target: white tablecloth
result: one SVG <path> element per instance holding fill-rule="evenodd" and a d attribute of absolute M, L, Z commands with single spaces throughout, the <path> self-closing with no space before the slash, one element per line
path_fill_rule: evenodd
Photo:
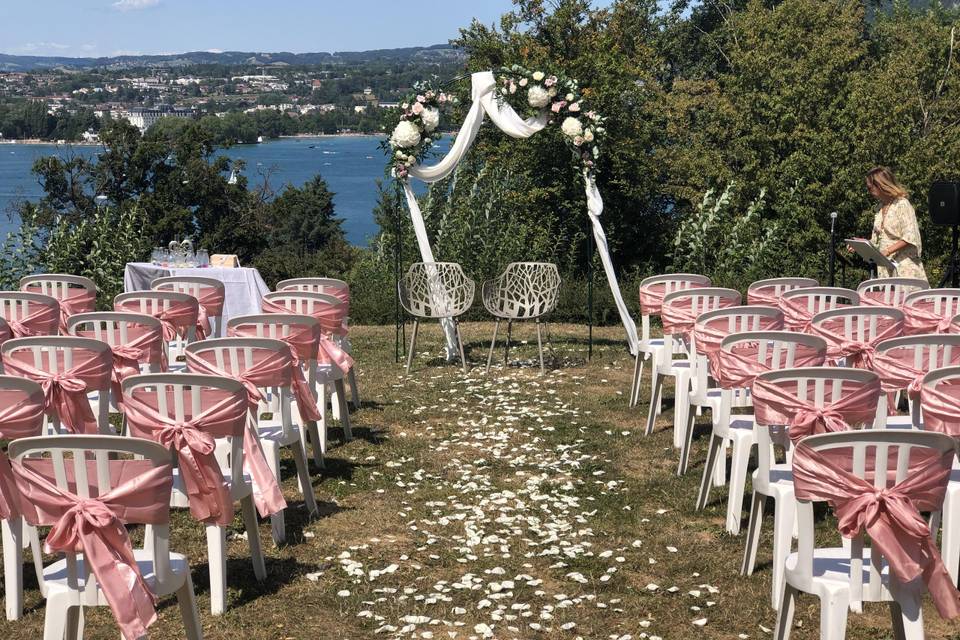
<path fill-rule="evenodd" d="M 270 291 L 256 268 L 166 268 L 147 263 L 127 263 L 124 275 L 124 288 L 126 292 L 150 289 L 150 284 L 154 279 L 171 275 L 182 276 L 200 276 L 213 278 L 222 281 L 225 286 L 225 301 L 222 321 L 224 329 L 229 319 L 236 316 L 261 313 L 261 297 Z"/>

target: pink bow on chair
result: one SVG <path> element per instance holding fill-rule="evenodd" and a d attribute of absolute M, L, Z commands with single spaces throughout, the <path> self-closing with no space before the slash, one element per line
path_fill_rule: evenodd
<path fill-rule="evenodd" d="M 299 327 L 292 327 L 289 335 L 275 338 L 286 343 L 291 349 L 290 372 L 293 391 L 301 418 L 305 422 L 318 421 L 322 420 L 322 415 L 317 407 L 316 401 L 305 377 L 300 363 L 306 359 L 311 359 L 317 349 L 316 345 L 320 339 L 317 329 L 305 326 Z M 258 337 L 257 333 L 252 327 L 248 328 L 241 326 L 228 329 L 228 336 L 251 337 Z"/>
<path fill-rule="evenodd" d="M 175 340 L 178 336 L 184 337 L 191 326 L 196 326 L 196 338 L 200 340 L 205 339 L 206 333 L 196 320 L 199 316 L 199 303 L 191 303 L 172 302 L 166 310 L 162 309 L 155 313 L 151 314 L 161 322 L 163 329 L 163 340 L 168 341 Z M 114 304 L 115 311 L 137 313 L 141 313 L 139 300 L 127 300 Z"/>
<path fill-rule="evenodd" d="M 779 308 L 780 304 L 780 299 L 784 292 L 782 290 L 779 294 L 775 293 L 775 288 L 771 286 L 767 287 L 761 287 L 754 289 L 748 289 L 747 296 L 747 305 L 765 306 Z"/>
<path fill-rule="evenodd" d="M 871 340 L 860 341 L 848 339 L 844 334 L 844 318 L 836 317 L 816 325 L 810 324 L 808 332 L 824 338 L 827 342 L 828 347 L 827 354 L 830 361 L 834 363 L 846 358 L 848 365 L 856 368 L 872 370 L 876 345 L 888 339 L 900 336 L 903 329 L 903 323 L 890 317 L 881 317 L 876 320 L 879 326 L 876 336 Z"/>
<path fill-rule="evenodd" d="M 281 511 L 287 506 L 275 476 L 270 469 L 255 429 L 256 413 L 259 401 L 263 399 L 259 386 L 286 386 L 290 384 L 291 356 L 288 352 L 270 352 L 268 356 L 259 360 L 251 367 L 238 374 L 226 369 L 220 369 L 197 354 L 189 351 L 186 356 L 188 368 L 195 372 L 234 378 L 242 382 L 247 392 L 249 409 L 253 415 L 247 423 L 244 433 L 244 466 L 253 481 L 255 503 L 261 516 L 265 517 Z M 309 402 L 315 406 L 311 396 Z"/>
<path fill-rule="evenodd" d="M 198 301 L 199 306 L 197 324 L 198 330 L 198 339 L 200 335 L 207 336 L 212 330 L 212 326 L 210 323 L 210 317 L 218 317 L 222 316 L 225 299 L 225 291 L 215 287 L 205 287 L 200 290 Z"/>
<path fill-rule="evenodd" d="M 960 615 L 960 596 L 931 537 L 929 528 L 919 511 L 938 510 L 942 502 L 954 455 L 952 449 L 941 456 L 926 456 L 911 468 L 906 479 L 893 487 L 881 489 L 832 462 L 829 456 L 800 442 L 796 448 L 792 463 L 796 499 L 808 501 L 827 501 L 834 510 L 838 521 L 838 529 L 845 538 L 852 539 L 866 532 L 874 545 L 888 562 L 893 576 L 902 583 L 907 583 L 922 575 L 940 616 L 950 620 Z"/>
<path fill-rule="evenodd" d="M 641 313 L 648 316 L 661 315 L 663 300 L 667 292 L 667 282 L 655 282 L 639 288 L 639 298 Z M 683 282 L 682 285 L 673 290 L 683 290 L 708 287 L 708 285 L 700 283 L 688 282 Z"/>
<path fill-rule="evenodd" d="M 872 370 L 880 376 L 883 391 L 887 393 L 894 393 L 905 388 L 911 400 L 916 400 L 920 396 L 923 377 L 928 373 L 924 368 L 917 368 L 913 367 L 914 355 L 914 350 L 896 349 L 894 350 L 875 354 L 872 363 Z M 899 353 L 901 357 L 893 354 Z M 943 366 L 947 366 L 945 362 Z"/>
<path fill-rule="evenodd" d="M 52 373 L 35 368 L 23 360 L 33 355 L 26 352 L 14 352 L 2 355 L 5 371 L 11 374 L 30 379 L 40 384 L 45 396 L 45 410 L 56 414 L 65 428 L 72 433 L 97 434 L 99 429 L 98 423 L 87 398 L 88 389 L 103 389 L 107 384 L 112 371 L 112 361 L 109 354 L 94 352 L 86 357 L 76 357 L 76 361 L 71 369 L 57 373 Z"/>
<path fill-rule="evenodd" d="M 752 389 L 755 414 L 758 423 L 772 426 L 777 425 L 789 425 L 789 438 L 795 443 L 804 437 L 818 433 L 845 431 L 851 426 L 870 422 L 875 418 L 881 389 L 879 380 L 874 379 L 865 384 L 855 384 L 853 389 L 844 392 L 838 401 L 823 407 L 818 407 L 808 400 L 796 398 L 796 394 L 785 389 L 783 385 L 761 379 L 754 380 Z"/>
<path fill-rule="evenodd" d="M 713 353 L 710 359 L 711 373 L 719 386 L 726 389 L 748 388 L 752 386 L 757 376 L 773 369 L 773 349 L 768 349 L 767 356 L 763 362 L 759 361 L 759 343 L 736 343 L 730 351 L 721 349 Z M 794 367 L 821 366 L 824 361 L 824 355 L 811 347 L 799 343 L 795 344 Z"/>
<path fill-rule="evenodd" d="M 43 424 L 44 403 L 42 395 L 30 396 L 21 391 L 4 390 L 0 392 L 0 438 L 11 440 L 39 435 Z M 9 519 L 20 515 L 19 499 L 9 461 L 4 452 L 0 449 L 0 519 Z"/>
<path fill-rule="evenodd" d="M 784 314 L 786 328 L 791 331 L 804 332 L 808 333 L 813 316 L 827 309 L 822 309 L 808 310 L 808 306 L 806 300 L 800 299 L 784 298 L 779 299 L 779 307 Z M 836 304 L 831 308 L 843 308 L 849 305 L 841 304 Z"/>
<path fill-rule="evenodd" d="M 914 335 L 932 333 L 950 333 L 952 316 L 934 312 L 934 301 L 920 300 L 901 307 L 905 317 L 904 328 L 904 335 Z"/>
<path fill-rule="evenodd" d="M 36 303 L 30 302 L 28 308 L 36 310 L 21 319 L 5 318 L 14 337 L 29 337 L 49 335 L 56 335 L 59 329 L 60 317 L 59 303 L 54 307 Z"/>
<path fill-rule="evenodd" d="M 236 437 L 244 436 L 248 410 L 246 398 L 230 394 L 185 422 L 179 422 L 163 414 L 139 397 L 136 391 L 132 394 L 126 394 L 121 408 L 130 426 L 131 434 L 158 442 L 176 452 L 192 515 L 201 522 L 225 525 L 233 519 L 233 503 L 219 463 L 214 455 L 216 447 L 215 438 L 231 436 Z"/>
<path fill-rule="evenodd" d="M 960 383 L 954 380 L 940 382 L 933 386 L 921 386 L 920 395 L 924 426 L 926 430 L 941 432 L 956 437 L 960 436 Z"/>
<path fill-rule="evenodd" d="M 70 291 L 67 296 L 58 300 L 60 307 L 60 330 L 62 334 L 68 335 L 68 326 L 67 322 L 70 317 L 76 314 L 95 311 L 96 303 L 96 292 L 85 289 L 75 289 Z"/>
<path fill-rule="evenodd" d="M 350 370 L 354 362 L 351 356 L 334 341 L 332 336 L 346 334 L 342 324 L 347 316 L 348 308 L 344 305 L 318 305 L 310 315 L 319 321 L 321 332 L 317 357 L 318 364 L 334 365 L 344 373 Z M 264 313 L 296 313 L 298 312 L 274 300 L 262 299 L 262 308 Z"/>
<path fill-rule="evenodd" d="M 731 334 L 727 327 L 727 317 L 720 320 L 715 319 L 707 322 L 696 322 L 693 331 L 694 340 L 697 352 L 710 358 L 720 350 L 722 340 Z M 773 331 L 782 330 L 784 317 L 780 316 L 761 316 L 756 331 Z"/>
<path fill-rule="evenodd" d="M 23 497 L 23 516 L 33 526 L 52 526 L 45 542 L 47 552 L 83 553 L 87 568 L 92 572 L 111 609 L 125 639 L 130 640 L 146 636 L 147 628 L 156 621 L 155 597 L 140 573 L 124 523 L 126 518 L 149 524 L 165 524 L 168 520 L 172 470 L 169 464 L 157 466 L 148 461 L 124 461 L 126 465 L 139 465 L 144 470 L 133 474 L 129 480 L 96 498 L 83 498 L 59 488 L 47 478 L 53 478 L 52 460 L 26 459 L 20 463 L 14 462 L 12 468 L 17 487 Z M 95 477 L 95 468 L 89 463 L 90 473 Z"/>

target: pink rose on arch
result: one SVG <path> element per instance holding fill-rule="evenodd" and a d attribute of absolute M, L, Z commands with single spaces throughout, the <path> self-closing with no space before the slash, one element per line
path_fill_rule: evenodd
<path fill-rule="evenodd" d="M 420 102 L 418 102 L 413 105 L 412 109 L 413 115 L 417 115 L 421 114 L 424 110 L 424 105 Z"/>
<path fill-rule="evenodd" d="M 550 87 L 554 85 L 558 82 L 558 78 L 554 75 L 550 76 L 544 80 L 544 85 L 548 87 Z"/>
<path fill-rule="evenodd" d="M 425 101 L 425 96 L 421 95 L 417 95 L 416 99 L 418 103 L 421 103 Z"/>
<path fill-rule="evenodd" d="M 564 100 L 563 100 L 552 103 L 551 109 L 554 113 L 558 113 L 568 103 Z"/>
<path fill-rule="evenodd" d="M 441 93 L 438 98 L 438 102 L 442 104 L 446 102 L 447 101 L 447 97 L 445 93 Z"/>
<path fill-rule="evenodd" d="M 579 147 L 580 146 L 584 143 L 584 138 L 581 136 L 575 136 L 573 139 L 573 143 L 574 145 Z"/>
<path fill-rule="evenodd" d="M 570 104 L 568 108 L 570 112 L 579 112 L 581 107 L 579 103 L 577 102 L 573 102 L 575 103 Z"/>

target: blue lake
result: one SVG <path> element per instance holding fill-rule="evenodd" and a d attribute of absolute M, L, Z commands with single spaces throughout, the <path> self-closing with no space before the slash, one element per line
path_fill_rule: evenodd
<path fill-rule="evenodd" d="M 278 193 L 285 184 L 301 185 L 318 173 L 325 179 L 334 195 L 335 213 L 343 220 L 347 238 L 353 245 L 366 246 L 378 231 L 372 214 L 377 200 L 376 180 L 383 178 L 386 159 L 379 146 L 380 136 L 327 136 L 329 137 L 279 139 L 255 145 L 239 145 L 217 152 L 231 158 L 245 160 L 245 172 L 251 188 L 263 182 L 263 174 L 268 175 L 269 186 Z M 42 189 L 30 170 L 35 159 L 49 155 L 80 155 L 86 157 L 95 156 L 101 149 L 96 146 L 67 146 L 16 144 L 0 146 L 0 231 L 4 236 L 16 222 L 5 215 L 11 205 L 20 199 L 37 200 L 42 196 Z M 438 146 L 441 153 L 447 150 L 450 140 L 446 137 Z"/>

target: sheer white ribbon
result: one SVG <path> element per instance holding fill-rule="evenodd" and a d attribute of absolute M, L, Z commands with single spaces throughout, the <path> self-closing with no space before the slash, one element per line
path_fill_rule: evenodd
<path fill-rule="evenodd" d="M 522 119 L 509 104 L 496 101 L 495 90 L 495 80 L 492 71 L 472 74 L 472 104 L 464 123 L 449 152 L 440 162 L 430 167 L 417 165 L 410 168 L 409 175 L 428 183 L 439 181 L 450 175 L 471 147 L 482 124 L 485 114 L 504 132 L 511 137 L 520 139 L 530 137 L 544 128 L 548 121 L 548 116 L 543 114 L 535 118 Z M 610 257 L 605 233 L 599 219 L 603 209 L 603 202 L 594 180 L 585 169 L 583 173 L 589 215 L 594 238 L 607 279 L 627 335 L 627 339 L 631 353 L 636 354 L 638 341 L 636 326 L 628 311 L 620 290 Z M 403 186 L 415 233 L 423 262 L 435 262 L 420 208 L 408 178 L 404 178 Z M 447 320 L 443 324 L 447 339 L 447 356 L 451 359 L 458 350 L 452 321 Z"/>

